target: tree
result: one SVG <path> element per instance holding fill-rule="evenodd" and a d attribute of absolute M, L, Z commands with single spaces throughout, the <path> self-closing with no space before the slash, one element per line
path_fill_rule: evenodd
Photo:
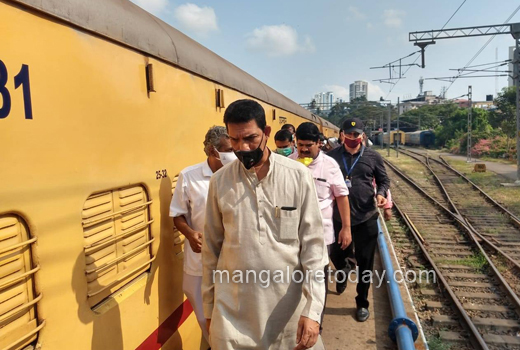
<path fill-rule="evenodd" d="M 381 106 L 379 102 L 371 101 L 367 101 L 366 97 L 362 96 L 353 100 L 349 103 L 337 103 L 330 111 L 327 119 L 334 124 L 340 127 L 345 119 L 350 118 L 358 118 L 362 120 L 367 128 L 373 126 L 379 126 L 381 114 L 384 114 L 384 124 L 386 127 L 386 120 L 388 111 L 387 107 Z M 392 114 L 396 116 L 395 108 L 392 108 Z"/>
<path fill-rule="evenodd" d="M 401 116 L 401 120 L 406 123 L 413 125 L 418 126 L 420 118 L 421 129 L 434 129 L 438 127 L 443 121 L 455 112 L 458 108 L 455 104 L 451 103 L 446 104 L 426 105 L 416 109 L 410 110 L 406 112 Z"/>
<path fill-rule="evenodd" d="M 494 102 L 497 108 L 497 110 L 490 112 L 490 122 L 491 126 L 502 129 L 507 138 L 507 148 L 509 153 L 511 150 L 511 142 L 514 137 L 515 139 L 516 129 L 516 87 L 507 87 L 500 92 Z"/>

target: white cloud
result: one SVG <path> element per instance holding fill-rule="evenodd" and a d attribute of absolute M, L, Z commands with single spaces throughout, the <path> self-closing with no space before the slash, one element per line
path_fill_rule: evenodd
<path fill-rule="evenodd" d="M 299 52 L 315 52 L 315 47 L 310 36 L 305 36 L 303 43 L 300 43 L 298 39 L 298 32 L 293 28 L 285 24 L 281 25 L 262 26 L 261 28 L 257 28 L 251 33 L 247 34 L 247 48 L 253 51 L 257 51 L 265 53 L 268 57 L 285 56 L 289 56 Z"/>
<path fill-rule="evenodd" d="M 365 19 L 366 17 L 366 15 L 360 11 L 359 10 L 357 7 L 351 6 L 348 9 L 351 14 L 357 19 Z"/>
<path fill-rule="evenodd" d="M 349 86 L 333 85 L 324 85 L 324 91 L 330 91 L 334 93 L 334 97 L 343 99 L 345 101 L 349 101 Z M 368 101 L 379 101 L 381 96 L 385 97 L 386 95 L 384 91 L 377 85 L 376 85 L 368 81 Z"/>
<path fill-rule="evenodd" d="M 399 28 L 402 24 L 402 17 L 404 17 L 406 13 L 404 11 L 391 9 L 389 10 L 385 10 L 382 16 L 385 24 L 388 27 Z"/>
<path fill-rule="evenodd" d="M 212 7 L 200 7 L 194 4 L 187 3 L 177 7 L 174 12 L 174 16 L 181 28 L 185 29 L 189 32 L 202 36 L 207 36 L 210 32 L 218 30 L 217 17 Z"/>
<path fill-rule="evenodd" d="M 367 29 L 369 29 L 369 30 L 374 28 L 374 26 L 371 22 L 367 22 L 366 25 Z"/>
<path fill-rule="evenodd" d="M 386 93 L 382 90 L 380 86 L 372 83 L 370 82 L 368 82 L 368 100 L 373 101 L 379 101 L 381 96 L 382 97 L 384 98 L 386 95 Z"/>
<path fill-rule="evenodd" d="M 344 101 L 348 101 L 349 99 L 349 91 L 348 87 L 346 87 L 338 85 L 324 85 L 325 91 L 329 91 L 333 92 L 335 100 L 337 98 L 343 99 Z"/>
<path fill-rule="evenodd" d="M 157 15 L 161 13 L 161 12 L 165 10 L 168 4 L 168 0 L 130 0 L 145 10 L 153 14 Z"/>

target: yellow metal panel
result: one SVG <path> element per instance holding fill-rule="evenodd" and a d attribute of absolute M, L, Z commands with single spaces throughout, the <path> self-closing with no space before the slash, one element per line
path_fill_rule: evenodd
<path fill-rule="evenodd" d="M 206 158 L 201 144 L 208 127 L 222 124 L 224 110 L 215 108 L 215 89 L 224 90 L 225 105 L 248 96 L 90 34 L 0 1 L 0 60 L 5 63 L 9 73 L 8 87 L 12 98 L 12 109 L 8 117 L 0 121 L 2 164 L 11 164 L 0 171 L 0 212 L 21 211 L 30 221 L 31 231 L 38 239 L 35 257 L 42 267 L 36 278 L 36 287 L 46 295 L 38 305 L 38 316 L 48 322 L 39 337 L 44 349 L 134 349 L 160 325 L 184 300 L 182 289 L 182 236 L 175 234 L 168 210 L 171 199 L 173 176 L 186 167 Z M 146 211 L 146 222 L 155 219 L 148 229 L 136 230 L 136 235 L 156 240 L 132 258 L 119 260 L 115 266 L 84 276 L 89 254 L 106 248 L 109 244 L 84 249 L 92 244 L 108 242 L 123 231 L 122 218 L 131 218 L 131 212 L 81 226 L 82 222 L 115 213 L 119 195 L 112 192 L 129 184 L 141 184 L 148 194 L 144 201 L 154 200 L 151 205 L 138 210 Z M 93 313 L 87 293 L 114 280 L 114 274 L 123 273 L 122 285 L 140 275 L 145 267 L 127 276 L 123 275 L 143 262 L 144 254 L 156 256 L 145 284 L 134 290 L 123 300 L 101 314 Z M 29 67 L 33 113 L 33 120 L 25 120 L 22 90 L 14 88 L 13 78 L 24 64 Z M 178 333 L 186 349 L 194 348 L 201 336 L 192 315 Z M 147 94 L 145 70 L 146 64 L 153 64 L 155 93 Z M 306 120 L 282 110 L 277 111 L 295 126 Z M 282 126 L 276 121 L 268 120 L 274 132 Z M 266 112 L 274 107 L 261 101 Z M 268 145 L 274 148 L 273 133 Z M 110 288 L 111 293 L 121 287 L 116 285 Z M 126 236 L 117 240 L 130 242 Z M 128 226 L 125 231 L 131 232 L 134 227 Z M 121 242 L 121 254 L 126 249 Z M 71 333 L 75 337 L 62 337 Z"/>

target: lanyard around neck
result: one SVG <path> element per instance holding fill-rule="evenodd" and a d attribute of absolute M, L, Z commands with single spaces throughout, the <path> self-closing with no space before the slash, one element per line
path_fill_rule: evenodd
<path fill-rule="evenodd" d="M 350 176 L 355 166 L 364 153 L 365 147 L 366 146 L 362 145 L 360 153 L 353 163 L 350 169 L 349 168 L 347 165 L 345 154 L 343 154 L 343 157 L 342 157 L 345 169 L 347 173 L 347 177 L 351 177 Z"/>

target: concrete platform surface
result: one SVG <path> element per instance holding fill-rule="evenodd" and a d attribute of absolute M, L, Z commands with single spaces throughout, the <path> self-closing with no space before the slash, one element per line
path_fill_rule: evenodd
<path fill-rule="evenodd" d="M 387 332 L 389 323 L 392 319 L 391 311 L 388 299 L 386 284 L 382 285 L 378 288 L 371 287 L 369 292 L 370 312 L 370 318 L 365 322 L 361 323 L 356 321 L 355 315 L 356 311 L 355 297 L 356 295 L 356 284 L 349 281 L 345 292 L 341 295 L 337 295 L 336 290 L 335 283 L 329 284 L 329 291 L 323 324 L 322 338 L 326 349 L 331 350 L 357 349 L 368 350 L 392 350 L 398 348 L 390 339 Z M 375 268 L 382 273 L 382 266 L 378 255 L 376 256 L 375 263 Z"/>
<path fill-rule="evenodd" d="M 327 350 L 357 349 L 362 350 L 392 350 L 397 349 L 397 345 L 392 342 L 388 334 L 388 326 L 393 318 L 388 294 L 386 280 L 378 288 L 373 284 L 369 291 L 369 304 L 370 318 L 362 323 L 356 321 L 356 306 L 355 302 L 356 290 L 356 284 L 349 281 L 345 293 L 337 295 L 335 283 L 329 283 L 329 291 L 323 324 L 322 340 Z M 419 320 L 414 312 L 414 307 L 405 283 L 400 284 L 401 295 L 408 317 L 418 324 Z M 390 252 L 394 271 L 399 270 L 394 254 L 387 230 L 383 223 L 388 248 Z M 376 249 L 374 268 L 382 277 L 383 268 L 379 253 Z M 420 350 L 426 349 L 425 340 L 421 333 L 415 343 L 415 349 Z M 375 282 L 379 281 L 376 277 Z"/>

